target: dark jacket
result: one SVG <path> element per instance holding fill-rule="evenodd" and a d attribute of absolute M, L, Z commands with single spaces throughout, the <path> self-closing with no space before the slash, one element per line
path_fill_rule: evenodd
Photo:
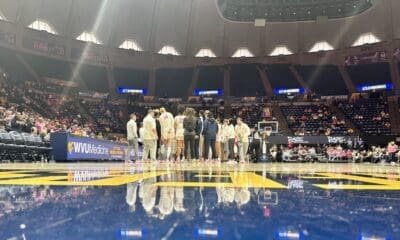
<path fill-rule="evenodd" d="M 200 117 L 199 117 L 195 120 L 197 121 L 196 124 L 196 135 L 200 136 L 201 135 L 204 133 L 204 126 L 205 122 L 204 117 L 202 121 Z"/>
<path fill-rule="evenodd" d="M 185 119 L 184 117 L 183 125 L 184 131 L 184 135 L 195 135 L 196 133 L 196 127 L 197 123 L 196 118 L 192 117 L 186 117 Z"/>
<path fill-rule="evenodd" d="M 159 139 L 161 139 L 161 125 L 159 120 L 157 118 L 156 120 L 156 130 L 158 138 Z"/>
<path fill-rule="evenodd" d="M 204 137 L 211 140 L 215 140 L 219 129 L 218 124 L 215 119 L 211 118 L 206 120 L 204 126 Z"/>

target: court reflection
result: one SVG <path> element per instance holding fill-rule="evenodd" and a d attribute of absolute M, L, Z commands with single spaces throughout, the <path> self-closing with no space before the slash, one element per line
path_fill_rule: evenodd
<path fill-rule="evenodd" d="M 0 187 L 0 239 L 105 239 L 278 239 L 341 239 L 400 239 L 399 211 L 400 207 L 400 192 L 394 191 L 323 189 L 315 187 L 315 183 L 335 186 L 364 184 L 371 185 L 371 180 L 365 183 L 364 175 L 360 174 L 351 177 L 318 173 L 312 174 L 292 174 L 286 173 L 225 171 L 220 169 L 206 169 L 199 171 L 185 171 L 171 170 L 158 174 L 144 173 L 142 169 L 131 169 L 122 174 L 145 177 L 121 186 L 44 186 L 10 185 Z M 274 186 L 284 186 L 277 188 L 264 187 L 271 183 L 261 179 L 272 179 Z M 388 181 L 387 175 L 374 175 Z M 120 178 L 121 173 L 112 172 Z M 78 183 L 85 183 L 83 177 Z M 95 182 L 103 180 L 96 177 Z M 393 181 L 398 178 L 390 176 Z"/>

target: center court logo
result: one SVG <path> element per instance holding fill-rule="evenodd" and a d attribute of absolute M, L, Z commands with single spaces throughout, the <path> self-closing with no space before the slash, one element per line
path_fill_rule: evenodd
<path fill-rule="evenodd" d="M 99 145 L 81 142 L 70 141 L 72 142 L 68 142 L 68 151 L 71 155 L 71 153 L 75 153 L 79 154 L 80 153 L 89 154 L 104 155 L 108 155 L 109 152 L 107 148 L 99 144 Z"/>

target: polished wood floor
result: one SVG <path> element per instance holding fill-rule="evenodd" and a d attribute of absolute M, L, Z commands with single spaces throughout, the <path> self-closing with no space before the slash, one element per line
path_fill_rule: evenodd
<path fill-rule="evenodd" d="M 387 172 L 400 174 L 400 164 L 393 165 L 387 164 L 350 163 L 346 164 L 340 163 L 243 163 L 245 164 L 238 163 L 234 164 L 211 162 L 175 163 L 169 163 L 161 162 L 153 163 L 149 162 L 133 163 L 121 163 L 123 162 L 113 163 L 83 162 L 79 163 L 73 162 L 71 163 L 0 163 L 0 170 L 68 170 L 72 168 L 77 169 L 83 168 L 98 169 L 123 169 L 128 170 L 133 168 L 140 169 L 147 171 L 157 170 L 162 171 L 187 171 L 210 170 L 210 169 L 222 171 L 263 171 L 274 172 L 297 173 L 333 172 L 360 173 L 387 173 Z"/>
<path fill-rule="evenodd" d="M 292 187 L 294 182 L 288 182 L 288 178 L 296 180 L 298 184 L 305 181 L 310 182 L 315 188 L 327 190 L 331 189 L 344 190 L 373 190 L 400 191 L 400 165 L 359 164 L 295 163 L 236 164 L 209 162 L 195 162 L 193 163 L 33 163 L 29 164 L 23 163 L 0 164 L 0 185 L 34 185 L 57 186 L 119 186 L 148 179 L 156 179 L 153 185 L 168 187 L 220 187 L 286 189 Z"/>

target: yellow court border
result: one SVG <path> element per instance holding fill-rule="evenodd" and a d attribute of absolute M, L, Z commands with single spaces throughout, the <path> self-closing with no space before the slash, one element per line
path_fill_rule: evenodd
<path fill-rule="evenodd" d="M 192 172 L 195 179 L 184 181 L 158 181 L 153 184 L 157 186 L 182 187 L 230 187 L 253 188 L 287 189 L 287 185 L 276 179 L 276 175 L 292 175 L 299 179 L 309 182 L 315 187 L 320 189 L 351 190 L 400 190 L 400 166 L 391 166 L 359 164 L 254 164 L 239 164 L 235 165 L 214 163 L 210 164 L 203 164 L 194 162 L 181 164 L 157 164 L 153 163 L 131 164 L 114 163 L 110 164 L 101 163 L 53 164 L 0 164 L 0 185 L 37 185 L 60 186 L 117 186 L 179 172 Z M 73 171 L 107 171 L 108 175 L 95 179 L 74 179 Z M 363 182 L 359 185 L 348 183 L 344 180 Z M 221 178 L 227 178 L 231 182 L 220 182 Z M 45 172 L 46 176 L 38 175 L 39 172 Z M 325 184 L 327 180 L 332 180 L 332 183 Z M 209 182 L 201 182 L 205 178 Z M 340 180 L 338 185 L 334 180 Z M 263 177 L 255 172 L 262 173 Z M 317 182 L 322 179 L 324 183 Z"/>

